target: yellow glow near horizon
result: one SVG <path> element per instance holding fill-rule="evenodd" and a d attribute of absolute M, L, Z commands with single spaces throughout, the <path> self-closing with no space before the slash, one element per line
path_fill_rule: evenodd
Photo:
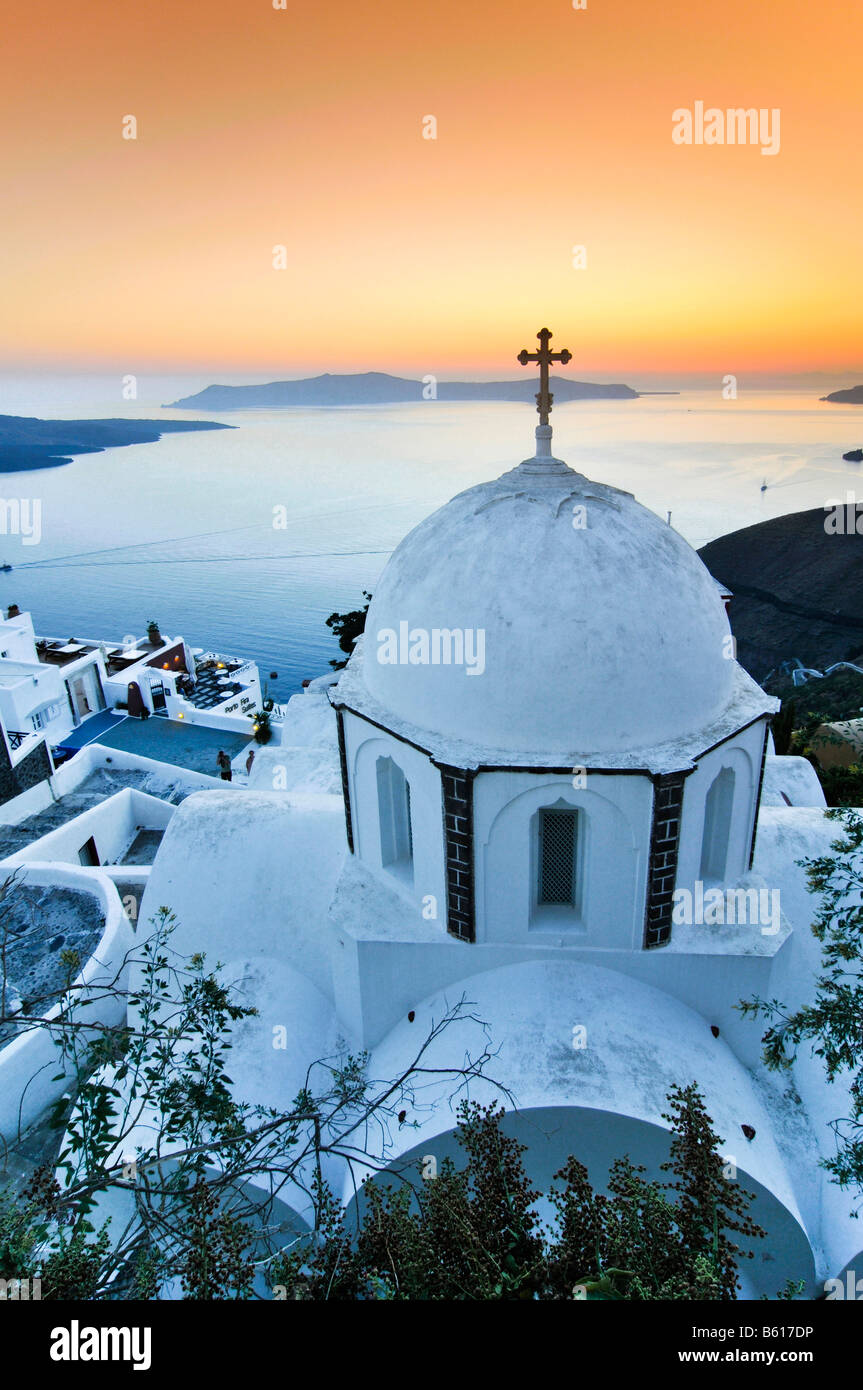
<path fill-rule="evenodd" d="M 546 321 L 575 354 L 569 373 L 619 378 L 623 371 L 841 371 L 861 364 L 861 190 L 857 156 L 863 132 L 855 59 L 863 47 L 863 10 L 854 2 L 753 7 L 747 0 L 717 6 L 592 0 L 583 12 L 560 0 L 410 7 L 383 0 L 374 7 L 240 7 L 225 0 L 193 0 L 156 12 L 94 0 L 83 10 L 50 1 L 20 15 L 7 36 L 0 110 L 5 131 L 4 308 L 0 361 L 6 368 L 48 364 L 142 371 L 160 367 L 296 374 L 330 369 L 516 375 L 514 355 Z M 774 157 L 748 146 L 675 146 L 671 113 L 698 100 L 717 107 L 780 108 L 781 148 Z M 137 117 L 138 139 L 121 139 L 126 114 Z M 422 139 L 423 116 L 438 121 L 437 140 Z M 271 267 L 275 245 L 286 246 L 286 270 Z M 586 246 L 587 269 L 572 266 L 574 245 Z"/>

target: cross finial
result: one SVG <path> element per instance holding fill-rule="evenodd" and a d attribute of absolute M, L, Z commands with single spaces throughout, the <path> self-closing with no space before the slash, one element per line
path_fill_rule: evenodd
<path fill-rule="evenodd" d="M 539 350 L 530 354 L 525 348 L 520 353 L 517 359 L 523 366 L 535 361 L 540 366 L 540 391 L 536 394 L 537 407 L 541 425 L 549 425 L 548 415 L 552 407 L 553 396 L 549 389 L 549 365 L 555 361 L 565 365 L 573 357 L 568 348 L 554 353 L 549 347 L 549 341 L 552 336 L 551 330 L 544 328 L 536 335 L 540 342 Z"/>

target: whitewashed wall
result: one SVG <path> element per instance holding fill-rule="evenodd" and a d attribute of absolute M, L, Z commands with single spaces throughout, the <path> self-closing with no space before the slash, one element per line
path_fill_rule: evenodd
<path fill-rule="evenodd" d="M 685 781 L 678 861 L 677 887 L 691 890 L 700 873 L 706 798 L 715 778 L 724 767 L 731 768 L 735 774 L 734 791 L 725 882 L 733 883 L 748 870 L 764 735 L 764 723 L 760 720 L 701 758 L 696 769 Z"/>
<path fill-rule="evenodd" d="M 139 829 L 165 830 L 176 810 L 176 806 L 132 788 L 125 788 L 2 861 L 8 864 L 31 862 L 63 862 L 77 865 L 79 851 L 91 837 L 95 841 L 101 864 L 114 863 L 129 848 Z"/>
<path fill-rule="evenodd" d="M 63 1066 L 58 1050 L 51 1038 L 50 1023 L 17 1036 L 0 1050 L 0 1134 L 6 1142 L 13 1142 L 19 1131 L 34 1123 L 48 1105 L 60 1097 L 66 1089 L 70 1074 Z M 120 991 L 126 988 L 125 972 L 121 968 L 132 943 L 133 933 L 114 884 L 98 870 L 33 862 L 21 867 L 22 882 L 87 892 L 96 897 L 105 920 L 103 932 L 97 948 L 77 978 L 75 984 L 97 987 L 107 985 L 121 971 L 117 983 Z M 118 1026 L 125 1017 L 125 998 L 113 993 L 95 1001 L 85 1014 L 87 1021 Z M 60 1012 L 57 1005 L 48 1015 L 49 1020 Z"/>
<path fill-rule="evenodd" d="M 83 748 L 72 758 L 60 765 L 52 776 L 0 806 L 0 824 L 17 824 L 47 808 L 59 798 L 75 790 L 95 771 L 102 767 L 123 770 L 135 770 L 151 773 L 168 785 L 176 784 L 193 789 L 224 789 L 233 785 L 220 779 L 131 753 L 94 743 Z"/>
<path fill-rule="evenodd" d="M 446 896 L 443 832 L 442 790 L 440 773 L 425 754 L 369 724 L 359 717 L 345 712 L 345 735 L 354 831 L 354 850 L 361 860 L 378 878 L 403 896 L 419 919 L 423 897 L 433 896 L 438 900 L 440 921 L 444 924 Z M 382 865 L 376 765 L 378 758 L 391 757 L 409 782 L 414 866 L 412 886 L 407 884 Z"/>
<path fill-rule="evenodd" d="M 89 744 L 59 768 L 52 779 L 56 796 L 62 796 L 73 790 L 95 771 L 102 767 L 123 770 L 135 770 L 152 773 L 165 781 L 168 785 L 177 784 L 196 789 L 216 788 L 223 789 L 227 785 L 218 778 L 129 752 L 99 744 Z"/>
<path fill-rule="evenodd" d="M 574 789 L 572 777 L 536 773 L 482 772 L 474 783 L 474 834 L 476 877 L 477 940 L 492 942 L 520 942 L 524 944 L 542 934 L 579 938 L 571 943 L 619 949 L 640 949 L 643 933 L 647 857 L 651 834 L 652 786 L 648 777 L 588 774 L 585 788 Z M 548 908 L 536 912 L 536 815 L 540 808 L 554 805 L 560 801 L 578 811 L 578 907 L 575 912 Z"/>

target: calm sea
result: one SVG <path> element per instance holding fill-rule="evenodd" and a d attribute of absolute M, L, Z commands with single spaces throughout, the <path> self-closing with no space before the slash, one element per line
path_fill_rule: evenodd
<path fill-rule="evenodd" d="M 14 567 L 0 576 L 0 603 L 31 610 L 38 630 L 54 635 L 115 640 L 142 632 L 153 617 L 167 635 L 183 634 L 192 644 L 257 659 L 263 674 L 279 672 L 271 692 L 285 699 L 306 678 L 324 672 L 338 649 L 323 621 L 331 611 L 356 607 L 386 561 L 386 555 L 419 520 L 458 491 L 499 474 L 532 452 L 535 415 L 523 405 L 421 403 L 393 408 L 260 411 L 205 416 L 237 427 L 76 457 L 69 465 L 36 472 L 0 475 L 3 496 L 42 500 L 42 540 L 37 546 L 0 533 L 0 560 Z M 842 462 L 841 454 L 863 443 L 863 409 L 819 403 L 816 392 L 742 392 L 736 401 L 724 401 L 717 390 L 623 401 L 561 405 L 553 414 L 555 454 L 592 478 L 624 488 L 672 524 L 696 547 L 730 530 L 863 491 L 860 466 Z M 0 413 L 62 418 L 191 416 L 162 410 L 161 404 L 207 385 L 207 379 L 153 379 L 140 383 L 137 401 L 117 403 L 117 379 L 59 378 L 0 378 Z"/>

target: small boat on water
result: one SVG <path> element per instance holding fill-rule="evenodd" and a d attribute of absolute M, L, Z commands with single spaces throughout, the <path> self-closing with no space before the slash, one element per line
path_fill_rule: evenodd
<path fill-rule="evenodd" d="M 843 454 L 843 460 L 850 462 L 863 462 L 863 448 L 859 448 Z"/>

